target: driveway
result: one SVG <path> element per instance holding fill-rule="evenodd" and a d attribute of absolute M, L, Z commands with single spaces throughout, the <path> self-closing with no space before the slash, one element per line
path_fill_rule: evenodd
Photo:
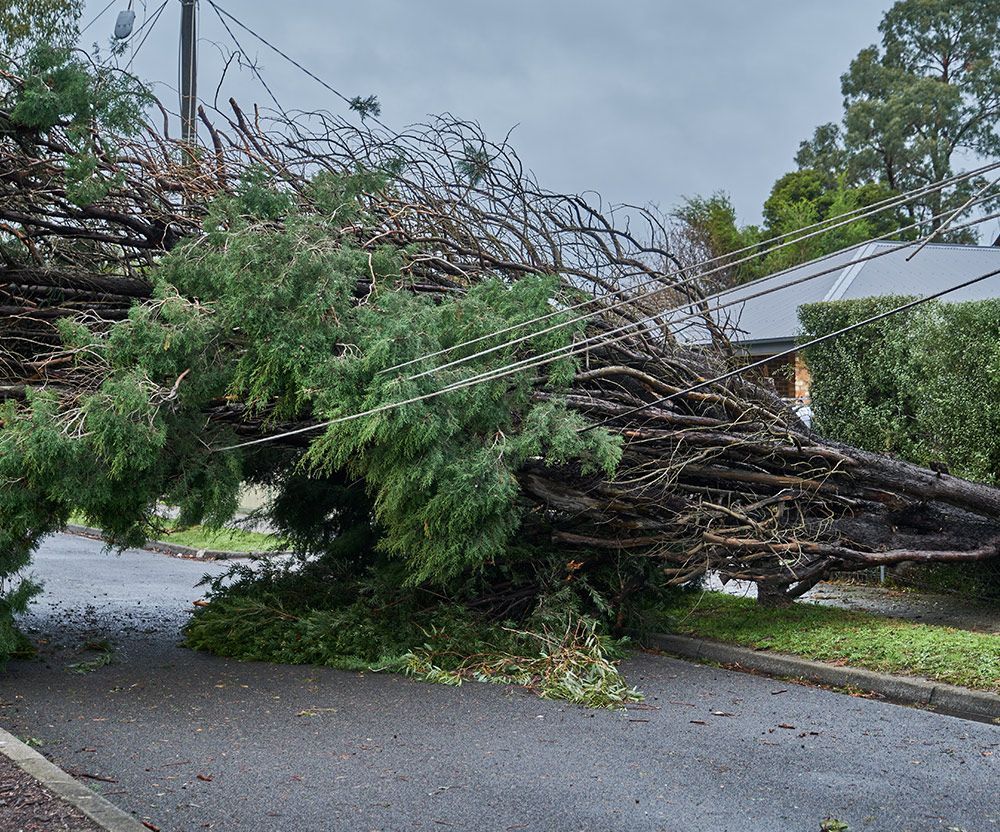
<path fill-rule="evenodd" d="M 324 830 L 669 830 L 673 832 L 817 832 L 824 817 L 839 818 L 855 830 L 1000 830 L 1000 727 L 640 653 L 624 665 L 630 682 L 645 690 L 647 704 L 624 713 L 587 710 L 540 699 L 516 689 L 476 683 L 452 689 L 391 675 L 230 661 L 180 648 L 178 634 L 202 574 L 224 568 L 140 551 L 110 556 L 94 541 L 58 535 L 44 543 L 34 566 L 47 590 L 27 622 L 44 643 L 40 660 L 12 663 L 0 678 L 0 725 L 39 742 L 43 753 L 158 829 L 317 832 Z M 81 644 L 105 639 L 114 642 L 113 662 L 84 674 L 66 668 L 82 658 Z"/>

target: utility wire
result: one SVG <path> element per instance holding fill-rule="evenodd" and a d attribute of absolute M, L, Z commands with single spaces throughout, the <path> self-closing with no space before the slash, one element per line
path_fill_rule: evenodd
<path fill-rule="evenodd" d="M 822 221 L 739 250 L 638 282 L 629 290 L 632 291 L 680 274 L 682 278 L 645 295 L 628 297 L 610 306 L 602 306 L 594 311 L 529 334 L 478 353 L 448 362 L 409 377 L 411 379 L 438 372 L 480 356 L 531 339 L 584 320 L 640 302 L 646 302 L 660 293 L 676 289 L 741 264 L 763 257 L 780 249 L 901 205 L 947 186 L 1000 167 L 1000 162 L 994 162 L 977 169 L 945 179 L 834 218 Z M 383 374 L 539 323 L 601 301 L 618 293 L 607 293 L 526 321 L 441 349 L 382 370 Z M 719 295 L 792 271 L 797 266 L 724 290 Z M 927 221 L 921 221 L 882 235 L 879 240 L 922 225 Z M 721 264 L 710 270 L 683 277 L 683 273 L 722 261 Z M 816 258 L 807 265 L 815 264 L 842 253 L 843 250 Z M 725 262 L 734 255 L 751 250 L 750 255 L 734 261 Z M 769 248 L 770 244 L 791 236 L 795 238 Z M 852 246 L 859 249 L 869 241 Z M 806 234 L 800 232 L 814 230 Z"/>
<path fill-rule="evenodd" d="M 811 229 L 818 229 L 815 233 L 798 236 L 791 242 L 798 242 L 892 208 L 965 179 L 998 168 L 1000 162 L 996 162 L 907 192 L 833 218 L 829 218 L 723 255 L 718 256 L 640 282 L 629 288 L 634 290 L 684 272 L 727 259 L 742 252 L 753 251 L 752 255 L 736 261 L 724 262 L 720 267 L 680 280 L 642 297 L 646 301 L 660 291 L 667 291 L 771 253 L 781 247 L 764 248 L 772 243 Z M 619 292 L 611 292 L 543 315 L 407 361 L 382 370 L 382 374 L 431 358 L 552 318 L 605 299 Z M 795 266 L 722 291 L 729 292 L 786 273 L 801 266 Z M 816 258 L 805 265 L 818 263 L 849 250 L 864 247 L 871 239 L 846 249 Z M 927 220 L 921 221 L 883 235 L 879 239 L 913 228 L 944 215 L 940 214 Z M 614 308 L 633 303 L 635 299 L 627 299 Z M 610 311 L 610 307 L 601 307 L 596 314 Z M 840 220 L 834 225 L 828 225 L 835 220 Z M 579 321 L 591 316 L 580 316 Z M 448 364 L 433 369 L 440 370 Z M 860 216 L 852 216 L 863 211 Z M 551 330 L 543 330 L 540 335 Z"/>
<path fill-rule="evenodd" d="M 143 18 L 141 24 L 132 31 L 128 37 L 128 39 L 134 41 L 139 34 L 144 30 L 151 20 L 159 10 L 158 8 L 151 14 L 147 5 L 146 0 L 142 0 L 143 10 Z M 165 6 L 167 1 L 165 0 L 161 5 Z M 128 8 L 131 9 L 131 1 Z"/>
<path fill-rule="evenodd" d="M 105 14 L 117 0 L 110 0 L 110 2 L 99 12 L 94 16 L 88 24 L 81 29 L 79 33 L 81 36 Z"/>
<path fill-rule="evenodd" d="M 651 324 L 656 329 L 663 325 L 657 321 L 670 313 L 685 311 L 733 293 L 803 269 L 842 253 L 843 249 L 816 261 L 725 290 L 695 301 L 688 301 L 676 307 L 659 311 L 638 321 L 632 321 L 607 331 L 595 334 L 581 341 L 555 348 L 545 353 L 527 357 L 505 367 L 493 368 L 455 383 L 445 388 L 462 386 L 471 381 L 487 381 L 519 371 L 543 365 L 586 350 L 590 344 L 602 345 L 615 343 L 629 336 L 632 330 L 639 329 Z M 817 272 L 812 272 L 792 280 L 769 287 L 752 294 L 741 294 L 733 300 L 687 313 L 669 321 L 669 326 L 676 329 L 679 324 L 694 319 L 702 319 L 706 315 L 765 296 L 843 269 L 855 264 L 870 261 L 916 245 L 918 240 L 900 243 L 889 249 L 853 258 L 847 263 L 841 263 Z M 995 214 L 974 220 L 957 227 L 961 228 L 979 224 L 1000 215 Z M 908 228 L 904 227 L 859 245 L 864 247 Z M 977 202 L 981 204 L 995 197 L 980 197 Z M 430 373 L 426 372 L 410 377 L 417 378 Z M 943 212 L 930 220 L 939 218 L 948 212 Z M 496 348 L 479 353 L 493 352 Z M 555 324 L 550 330 L 557 329 Z"/>
<path fill-rule="evenodd" d="M 624 340 L 632 335 L 631 328 L 656 321 L 653 316 L 591 337 L 583 341 L 569 344 L 540 355 L 528 357 L 512 364 L 491 369 L 445 386 L 439 392 L 444 393 L 495 380 L 553 363 L 559 360 L 586 352 L 593 347 L 607 346 Z M 705 310 L 689 313 L 673 319 L 669 325 L 673 328 L 686 321 L 702 319 L 705 314 L 710 314 L 732 306 L 741 304 L 748 300 L 766 296 L 845 267 L 839 266 L 822 272 L 807 275 L 799 279 L 767 289 L 747 298 L 741 297 Z M 689 309 L 693 304 L 688 303 L 659 312 L 657 317 Z M 902 246 L 853 261 L 862 262 L 884 256 L 906 246 Z M 1000 217 L 999 212 L 955 228 L 966 227 Z"/>
<path fill-rule="evenodd" d="M 135 47 L 129 60 L 124 69 L 125 73 L 129 70 L 149 36 L 152 32 L 162 13 L 170 0 L 164 0 L 153 14 L 149 16 L 134 34 L 133 39 L 148 26 L 148 29 L 137 46 Z"/>
<path fill-rule="evenodd" d="M 209 0 L 209 2 L 223 26 L 238 49 L 246 59 L 249 67 L 262 85 L 279 111 L 286 120 L 290 121 L 287 113 L 256 66 L 231 29 L 220 11 L 219 7 L 214 3 Z"/>
<path fill-rule="evenodd" d="M 942 225 L 935 229 L 921 242 L 920 246 L 906 258 L 908 261 L 913 259 L 916 255 L 948 226 L 953 219 L 964 211 L 969 207 L 984 193 L 1000 181 L 1000 177 L 996 177 L 991 183 L 986 183 L 980 188 L 964 203 L 955 209 L 953 213 L 948 217 Z"/>
<path fill-rule="evenodd" d="M 743 366 L 641 405 L 629 409 L 620 414 L 579 429 L 577 433 L 585 433 L 614 421 L 657 406 L 759 367 L 775 359 L 789 356 L 800 350 L 808 348 L 840 336 L 867 325 L 887 318 L 996 276 L 1000 274 L 999 269 L 979 276 L 921 298 L 900 305 L 884 312 L 797 345 L 791 348 Z"/>
<path fill-rule="evenodd" d="M 349 414 L 273 435 L 213 449 L 220 452 L 261 444 L 298 435 L 354 420 L 430 399 L 446 393 L 473 386 L 524 370 L 530 367 L 507 367 L 503 372 L 489 378 L 470 378 L 446 387 L 400 401 L 385 403 L 364 411 Z M 992 276 L 995 272 L 984 276 L 920 300 L 929 300 Z M 968 227 L 1000 216 L 1000 212 L 983 218 L 974 220 L 956 228 Z M 753 363 L 720 377 L 720 380 L 739 374 L 758 365 Z M 691 305 L 689 303 L 674 310 L 664 310 L 661 315 L 671 311 L 677 311 Z M 697 389 L 716 380 L 698 384 Z M 793 352 L 808 345 L 801 345 L 788 352 Z M 777 291 L 785 286 L 780 286 L 768 291 Z M 540 363 L 552 363 L 553 358 Z M 639 408 L 654 406 L 654 402 Z M 899 309 L 910 308 L 908 303 Z M 689 391 L 679 391 L 678 396 Z"/>
<path fill-rule="evenodd" d="M 532 339 L 610 312 L 618 311 L 626 307 L 649 301 L 661 293 L 685 284 L 681 281 L 645 295 L 635 295 L 606 307 L 602 307 L 592 312 L 564 320 L 545 328 L 409 376 L 406 380 L 412 380 L 433 374 Z M 727 287 L 706 297 L 685 303 L 681 308 L 705 303 L 748 288 L 814 266 L 850 251 L 860 251 L 872 242 L 880 241 L 923 224 L 918 222 L 889 232 L 851 247 L 833 252 L 799 265 L 734 286 Z M 644 325 L 664 313 L 658 313 L 639 321 L 633 321 L 609 332 L 594 336 L 582 343 Z M 780 286 L 784 288 L 843 269 L 845 264 L 839 264 L 830 268 Z M 850 263 L 861 262 L 891 253 L 887 251 L 870 257 L 853 258 Z M 741 303 L 760 295 L 741 295 L 737 302 Z M 564 315 L 567 310 L 557 310 L 552 316 Z M 909 241 L 899 246 L 906 247 L 916 244 Z M 724 304 L 711 311 L 731 305 Z M 768 290 L 759 294 L 769 294 Z"/>
<path fill-rule="evenodd" d="M 834 218 L 839 221 L 831 226 L 828 221 L 814 224 L 820 228 L 811 234 L 805 235 L 801 234 L 802 229 L 780 236 L 774 239 L 796 235 L 794 240 L 790 240 L 781 246 L 776 246 L 774 250 L 817 234 L 826 232 L 842 225 L 889 208 L 902 204 L 927 192 L 942 189 L 953 182 L 968 178 L 983 171 L 995 169 L 1000 163 L 993 164 L 984 166 L 980 169 L 961 174 L 923 188 L 915 189 L 908 194 L 901 195 L 901 196 L 888 198 L 880 203 L 875 204 L 881 207 L 868 206 L 864 209 L 856 209 L 848 215 L 842 215 L 836 218 Z M 238 48 L 246 54 L 238 40 L 223 18 L 224 15 L 248 32 L 258 40 L 280 55 L 328 89 L 347 103 L 351 103 L 345 96 L 283 52 L 222 8 L 212 0 L 208 1 Z M 466 379 L 453 385 L 447 386 L 441 390 L 416 399 L 417 401 L 452 390 L 460 389 L 466 386 L 471 386 L 476 383 L 484 382 L 496 378 L 534 366 L 540 366 L 540 364 L 550 362 L 537 360 L 549 355 L 548 353 L 543 356 L 536 356 L 505 368 L 496 368 L 495 370 Z M 451 362 L 436 368 L 411 376 L 409 380 L 415 379 L 460 363 L 463 363 L 486 353 L 506 348 L 529 338 L 537 337 L 545 332 L 560 328 L 569 325 L 574 321 L 564 321 L 554 327 L 528 335 L 509 343 L 499 345 L 481 353 Z M 623 306 L 643 301 L 647 301 L 657 293 L 670 289 L 674 289 L 683 282 L 688 282 L 692 279 L 702 279 L 707 275 L 703 273 L 690 278 L 686 281 L 678 282 L 670 286 L 664 287 L 648 295 L 628 299 L 621 301 L 617 304 L 610 307 L 603 307 L 590 315 L 584 316 L 580 316 L 579 319 L 584 319 L 593 315 L 606 313 Z M 280 110 L 284 113 L 283 109 L 255 67 L 251 66 Z M 375 412 L 392 407 L 398 407 L 411 402 L 398 402 L 400 403 L 388 404 L 380 407 L 371 412 Z M 284 435 L 291 435 L 308 430 L 317 429 L 323 425 L 315 425 L 293 431 L 291 434 L 281 434 Z M 561 351 L 569 350 L 568 354 L 572 354 L 583 345 L 578 343 L 562 349 Z M 566 313 L 567 309 L 561 309 L 542 317 L 547 318 L 557 315 L 562 315 Z M 371 415 L 370 411 L 362 414 L 354 414 L 350 417 L 344 417 L 335 421 L 345 421 L 349 418 L 358 418 L 363 415 Z M 952 219 L 959 213 L 967 208 L 969 203 L 962 206 L 953 213 L 950 219 Z M 518 328 L 538 321 L 523 322 L 512 328 L 508 328 L 507 331 L 514 328 Z M 595 338 L 607 341 L 607 336 L 613 333 L 603 333 Z M 263 438 L 260 440 L 255 440 L 249 443 L 244 443 L 235 447 L 241 447 L 247 444 L 256 444 L 268 438 Z M 776 291 L 785 286 L 781 286 L 758 294 L 768 294 L 772 291 Z M 737 263 L 726 263 L 719 268 L 730 268 Z M 862 211 L 861 217 L 844 218 L 861 211 Z M 494 333 L 493 335 L 481 336 L 478 340 L 482 340 L 502 333 Z M 690 308 L 695 302 L 689 302 L 679 309 Z M 654 319 L 648 317 L 645 321 L 637 322 L 640 326 Z M 763 252 L 759 251 L 746 260 L 754 257 L 763 256 Z M 592 303 L 595 299 L 588 299 L 590 300 L 576 306 L 580 306 Z M 741 297 L 737 302 L 742 303 L 751 298 Z M 776 275 L 770 275 L 762 279 L 773 280 Z M 450 351 L 462 345 L 454 345 L 445 351 Z M 411 364 L 423 359 L 419 358 L 406 363 Z M 732 290 L 727 290 L 717 295 L 721 296 Z M 686 317 L 700 317 L 702 313 L 697 314 Z M 431 357 L 444 351 L 440 351 L 425 357 Z M 718 308 L 722 308 L 731 304 L 722 304 Z M 624 328 L 631 328 L 637 324 L 631 324 Z M 880 254 L 891 253 L 894 249 Z M 892 234 L 899 233 L 899 230 L 895 230 Z M 939 233 L 941 229 L 937 229 L 934 233 Z M 639 288 L 638 284 L 631 289 Z M 758 248 L 758 246 L 753 246 L 748 248 Z M 725 257 L 732 257 L 731 253 Z M 913 225 L 919 225 L 923 223 L 916 223 Z M 683 274 L 684 269 L 679 272 Z M 397 367 L 388 369 L 399 369 Z M 327 422 L 326 424 L 330 424 L 333 422 Z M 825 258 L 819 258 L 820 261 Z M 656 282 L 660 282 L 658 278 Z M 661 315 L 666 313 L 658 313 Z M 760 295 L 750 296 L 755 297 Z"/>
<path fill-rule="evenodd" d="M 277 47 L 212 0 L 206 0 L 220 16 L 224 15 L 263 44 L 283 58 L 353 108 L 353 101 L 293 58 L 288 54 Z M 392 132 L 390 128 L 376 117 L 371 115 L 367 117 L 387 130 Z"/>

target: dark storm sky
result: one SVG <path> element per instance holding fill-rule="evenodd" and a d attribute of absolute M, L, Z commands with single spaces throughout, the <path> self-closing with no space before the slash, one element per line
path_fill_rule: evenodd
<path fill-rule="evenodd" d="M 350 3 L 313 0 L 217 0 L 219 4 L 348 96 L 377 94 L 386 124 L 401 127 L 444 111 L 481 122 L 492 136 L 501 136 L 514 125 L 513 144 L 544 186 L 565 191 L 595 190 L 610 200 L 672 207 L 685 195 L 728 190 L 743 222 L 758 221 L 761 204 L 775 178 L 790 169 L 797 145 L 819 123 L 840 118 L 839 77 L 858 50 L 878 39 L 877 25 L 890 0 L 621 0 L 617 3 L 586 0 L 363 0 Z M 341 101 L 239 29 L 234 30 L 285 108 L 346 110 Z M 169 0 L 153 33 L 135 59 L 134 69 L 146 79 L 160 81 L 156 92 L 176 110 L 177 49 L 180 2 Z M 200 95 L 213 99 L 223 59 L 234 46 L 208 3 L 200 0 Z M 222 91 L 241 100 L 267 102 L 267 95 L 250 73 L 232 70 Z M 128 3 L 120 0 L 84 34 L 84 43 L 107 42 L 117 11 Z M 108 0 L 87 0 L 83 21 L 88 23 Z M 145 13 L 141 0 L 133 0 L 140 24 Z M 149 14 L 161 0 L 147 0 Z"/>

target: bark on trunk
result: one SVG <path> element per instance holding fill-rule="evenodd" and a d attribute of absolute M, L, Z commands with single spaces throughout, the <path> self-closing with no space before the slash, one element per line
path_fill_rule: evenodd
<path fill-rule="evenodd" d="M 760 581 L 756 583 L 757 593 L 757 604 L 763 607 L 774 608 L 780 608 L 790 606 L 794 599 L 787 592 L 786 588 L 782 586 L 771 582 Z"/>
<path fill-rule="evenodd" d="M 0 367 L 0 397 L 22 402 L 31 387 L 45 386 L 71 400 L 95 380 L 75 374 L 74 363 L 59 353 L 58 318 L 75 315 L 97 331 L 126 316 L 131 305 L 148 299 L 156 259 L 186 237 L 200 235 L 205 206 L 251 165 L 307 199 L 306 169 L 348 174 L 395 165 L 403 146 L 410 161 L 388 189 L 362 196 L 358 219 L 341 231 L 345 240 L 372 251 L 388 243 L 407 253 L 397 287 L 447 298 L 488 277 L 515 280 L 530 274 L 560 274 L 577 297 L 582 286 L 593 293 L 585 337 L 624 333 L 595 341 L 578 353 L 579 370 L 570 388 L 550 386 L 544 365 L 532 370 L 537 399 L 556 401 L 622 437 L 625 446 L 618 472 L 608 479 L 533 459 L 518 474 L 528 511 L 524 534 L 573 549 L 582 562 L 616 557 L 654 563 L 668 583 L 683 583 L 711 571 L 757 583 L 761 604 L 785 603 L 831 572 L 905 561 L 971 562 L 997 556 L 1000 527 L 1000 491 L 821 439 L 808 431 L 771 391 L 749 379 L 733 378 L 661 401 L 732 367 L 736 360 L 717 322 L 709 314 L 690 322 L 703 339 L 675 338 L 664 308 L 698 301 L 688 277 L 663 270 L 673 252 L 629 230 L 643 223 L 658 234 L 658 218 L 640 212 L 640 222 L 618 224 L 578 196 L 550 194 L 529 180 L 507 146 L 493 146 L 470 125 L 450 121 L 400 140 L 337 124 L 332 134 L 310 137 L 295 126 L 286 141 L 232 104 L 234 113 L 222 130 L 209 125 L 216 144 L 213 157 L 178 164 L 180 146 L 152 132 L 142 141 L 116 136 L 117 157 L 99 160 L 99 173 L 117 184 L 107 197 L 90 206 L 77 206 L 65 193 L 63 172 L 74 145 L 56 129 L 34 137 L 0 110 L 0 233 L 0 338 L 5 351 Z M 247 438 L 282 428 L 228 401 L 210 404 L 207 417 L 233 425 Z M 457 176 L 469 147 L 490 147 L 490 165 L 475 184 Z M 374 286 L 365 279 L 354 290 L 358 304 L 369 302 Z M 301 448 L 311 437 L 300 434 L 289 443 Z"/>

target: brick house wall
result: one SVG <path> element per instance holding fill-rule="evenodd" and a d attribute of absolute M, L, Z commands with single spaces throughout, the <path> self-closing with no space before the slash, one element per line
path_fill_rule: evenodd
<path fill-rule="evenodd" d="M 770 359 L 763 365 L 759 369 L 760 374 L 772 385 L 779 396 L 786 399 L 793 399 L 809 404 L 809 389 L 811 378 L 809 371 L 799 352 L 792 355 Z M 755 360 L 767 356 L 754 356 Z"/>

